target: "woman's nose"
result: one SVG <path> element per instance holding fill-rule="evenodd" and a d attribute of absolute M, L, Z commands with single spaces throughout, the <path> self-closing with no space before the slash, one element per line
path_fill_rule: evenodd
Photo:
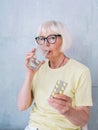
<path fill-rule="evenodd" d="M 46 46 L 50 46 L 50 45 L 47 40 L 46 38 L 44 42 L 44 43 Z"/>

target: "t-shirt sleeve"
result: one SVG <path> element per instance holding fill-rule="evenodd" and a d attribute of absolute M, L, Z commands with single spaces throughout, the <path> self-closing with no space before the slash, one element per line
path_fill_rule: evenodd
<path fill-rule="evenodd" d="M 35 90 L 36 84 L 36 82 L 37 84 L 36 79 L 38 73 L 37 71 L 34 75 L 33 79 L 32 80 L 31 89 L 33 93 Z"/>
<path fill-rule="evenodd" d="M 81 76 L 80 76 L 78 84 L 76 89 L 75 98 L 76 102 L 76 106 L 92 106 L 92 88 L 91 81 L 91 77 L 89 69 L 87 69 L 83 72 L 82 72 Z"/>

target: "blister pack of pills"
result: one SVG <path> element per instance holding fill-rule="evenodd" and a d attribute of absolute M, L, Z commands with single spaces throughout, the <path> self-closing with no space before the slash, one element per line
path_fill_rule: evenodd
<path fill-rule="evenodd" d="M 67 83 L 61 80 L 57 80 L 57 81 L 51 94 L 51 96 L 54 96 L 56 94 L 63 94 L 64 91 L 67 86 Z"/>

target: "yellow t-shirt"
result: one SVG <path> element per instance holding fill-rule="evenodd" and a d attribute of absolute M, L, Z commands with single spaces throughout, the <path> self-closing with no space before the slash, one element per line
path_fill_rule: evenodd
<path fill-rule="evenodd" d="M 33 79 L 32 84 L 32 89 L 34 96 L 34 106 L 31 111 L 30 114 L 30 119 L 29 124 L 34 127 L 38 127 L 41 130 L 80 130 L 80 127 L 73 124 L 56 110 L 57 109 L 52 108 L 48 103 L 48 99 L 52 91 L 57 80 L 61 80 L 68 83 L 66 84 L 68 84 L 65 90 L 64 89 L 64 94 L 72 98 L 72 105 L 73 107 L 80 106 L 92 106 L 92 102 L 91 85 L 91 80 L 90 73 L 88 68 L 82 64 L 78 62 L 73 59 L 69 59 L 68 63 L 61 67 L 56 69 L 51 69 L 48 65 L 48 61 L 40 67 L 40 68 L 36 73 Z"/>

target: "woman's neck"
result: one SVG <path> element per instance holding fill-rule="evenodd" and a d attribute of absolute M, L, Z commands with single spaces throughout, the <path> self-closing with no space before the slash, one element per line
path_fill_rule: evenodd
<path fill-rule="evenodd" d="M 53 69 L 58 68 L 64 65 L 68 62 L 69 58 L 67 57 L 62 53 L 57 57 L 53 58 L 49 61 L 49 66 Z"/>

